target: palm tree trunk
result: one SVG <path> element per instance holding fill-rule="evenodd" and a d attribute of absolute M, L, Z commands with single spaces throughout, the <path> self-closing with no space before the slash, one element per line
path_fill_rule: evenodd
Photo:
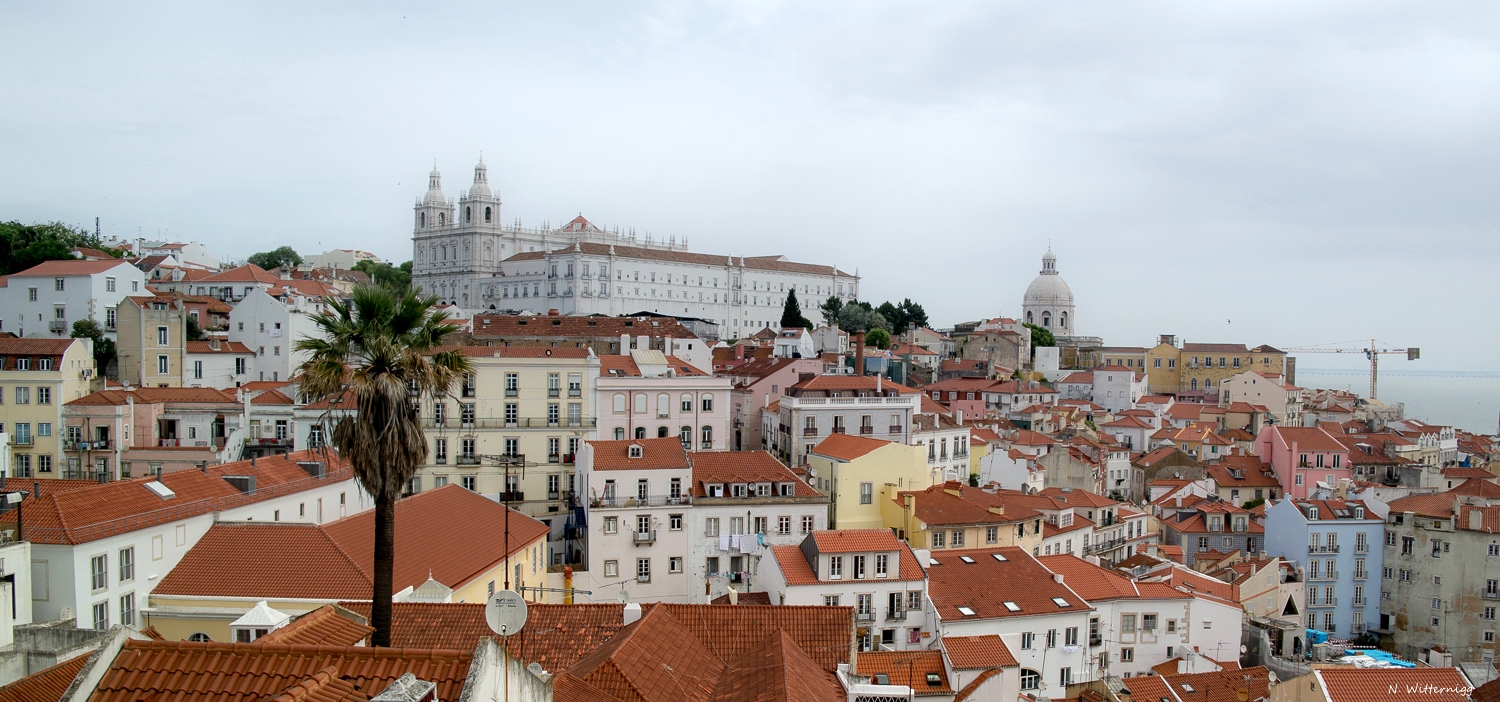
<path fill-rule="evenodd" d="M 394 496 L 378 496 L 375 502 L 375 529 L 373 589 L 370 627 L 375 629 L 371 639 L 374 647 L 389 647 L 391 640 L 395 519 L 395 506 L 396 500 Z"/>

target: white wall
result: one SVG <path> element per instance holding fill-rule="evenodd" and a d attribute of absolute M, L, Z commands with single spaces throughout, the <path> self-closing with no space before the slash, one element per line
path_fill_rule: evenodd
<path fill-rule="evenodd" d="M 59 338 L 68 337 L 73 321 L 86 318 L 92 319 L 105 329 L 107 338 L 118 340 L 113 328 L 107 326 L 107 309 L 116 307 L 128 295 L 146 295 L 144 273 L 123 261 L 106 272 L 90 275 L 64 275 L 64 291 L 55 290 L 55 276 L 37 277 L 10 276 L 6 287 L 0 287 L 0 331 L 12 332 L 22 336 L 38 333 Z M 56 333 L 49 331 L 49 323 L 55 320 L 56 305 L 65 306 L 67 331 Z M 31 301 L 29 292 L 32 287 L 37 288 L 37 301 Z M 106 281 L 115 278 L 115 289 L 111 292 Z"/>

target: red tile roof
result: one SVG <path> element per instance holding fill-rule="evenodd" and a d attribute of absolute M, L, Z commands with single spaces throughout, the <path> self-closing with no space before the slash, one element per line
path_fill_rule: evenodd
<path fill-rule="evenodd" d="M 677 437 L 628 440 L 597 440 L 588 442 L 593 449 L 592 470 L 632 470 L 687 469 L 691 467 L 687 453 Z M 630 458 L 631 446 L 639 446 L 642 450 L 640 458 Z"/>
<path fill-rule="evenodd" d="M 238 702 L 273 699 L 283 694 L 304 695 L 314 691 L 293 692 L 295 686 L 307 687 L 318 673 L 333 669 L 336 674 L 327 678 L 346 680 L 353 687 L 341 699 L 365 700 L 379 693 L 408 671 L 420 680 L 437 683 L 436 696 L 445 700 L 459 699 L 472 660 L 470 652 L 358 647 L 309 646 L 268 643 L 237 644 L 142 641 L 127 641 L 89 698 L 90 702 L 140 702 L 147 699 L 170 700 L 177 702 Z M 320 694 L 311 698 L 327 702 Z"/>
<path fill-rule="evenodd" d="M 1249 691 L 1248 698 L 1252 700 L 1267 699 L 1269 695 L 1269 670 L 1264 667 L 1257 667 L 1240 669 L 1237 664 L 1232 664 L 1222 671 L 1191 674 L 1167 674 L 1162 677 L 1181 702 L 1239 702 L 1238 690 L 1244 689 Z"/>
<path fill-rule="evenodd" d="M 905 651 L 872 651 L 861 653 L 857 658 L 857 674 L 864 676 L 887 675 L 891 685 L 903 685 L 912 688 L 917 696 L 937 694 L 950 694 L 954 692 L 948 680 L 943 660 L 943 653 L 939 650 L 909 650 Z M 927 674 L 937 674 L 936 685 L 928 682 Z"/>
<path fill-rule="evenodd" d="M 1035 518 L 1039 514 L 1034 510 L 1016 505 L 1005 505 L 993 495 L 977 488 L 948 483 L 931 487 L 921 491 L 906 491 L 898 494 L 903 501 L 907 495 L 913 496 L 914 505 L 913 516 L 929 526 L 945 527 L 958 525 L 1011 523 Z M 990 510 L 990 506 L 1005 506 L 1004 514 L 998 514 Z M 949 490 L 957 491 L 958 495 L 952 494 Z"/>
<path fill-rule="evenodd" d="M 571 605 L 532 603 L 528 605 L 528 624 L 518 633 L 507 638 L 507 650 L 526 664 L 537 661 L 546 671 L 558 671 L 569 667 L 583 655 L 598 648 L 622 627 L 622 604 L 577 604 Z M 495 638 L 486 621 L 484 603 L 407 603 L 392 603 L 392 647 L 472 650 L 484 638 Z M 369 617 L 369 601 L 348 601 L 340 605 L 362 616 Z"/>
<path fill-rule="evenodd" d="M 219 343 L 219 349 L 213 349 L 211 341 L 187 341 L 186 346 L 186 353 L 213 353 L 236 354 L 246 354 L 253 355 L 254 351 L 242 342 L 234 341 L 223 341 Z"/>
<path fill-rule="evenodd" d="M 249 282 L 274 285 L 292 281 L 282 281 L 278 276 L 274 275 L 254 264 L 246 264 L 246 265 L 224 271 L 196 282 L 216 284 L 229 283 L 242 283 Z"/>
<path fill-rule="evenodd" d="M 1467 683 L 1457 668 L 1362 669 L 1351 666 L 1315 668 L 1313 674 L 1320 679 L 1328 702 L 1368 702 L 1375 699 L 1384 702 L 1465 702 L 1469 699 Z"/>
<path fill-rule="evenodd" d="M 84 651 L 81 655 L 8 684 L 0 688 L 0 702 L 59 702 L 79 672 L 91 657 L 91 651 Z"/>
<path fill-rule="evenodd" d="M 12 278 L 33 277 L 61 277 L 91 275 L 105 272 L 120 266 L 131 266 L 128 262 L 122 259 L 109 258 L 101 260 L 82 260 L 74 259 L 45 261 L 18 273 L 13 273 L 8 276 Z"/>
<path fill-rule="evenodd" d="M 322 525 L 255 522 L 215 523 L 153 591 L 161 595 L 359 600 L 368 597 L 372 583 L 374 542 L 373 509 Z M 398 501 L 394 588 L 416 587 L 431 577 L 454 589 L 490 571 L 509 554 L 515 554 L 546 534 L 549 527 L 512 509 L 509 520 L 510 538 L 508 547 L 498 535 L 504 533 L 506 507 L 472 492 L 451 484 Z M 473 541 L 471 534 L 490 534 L 489 538 Z M 299 577 L 285 577 L 292 572 L 305 573 Z"/>
<path fill-rule="evenodd" d="M 1040 562 L 1050 571 L 1064 576 L 1064 583 L 1089 602 L 1142 597 L 1143 595 L 1131 580 L 1120 575 L 1071 555 L 1039 556 Z M 1179 599 L 1189 597 L 1178 593 L 1173 599 Z"/>
<path fill-rule="evenodd" d="M 928 567 L 930 597 L 942 618 L 949 621 L 1028 616 L 1066 611 L 1081 611 L 1089 609 L 1089 605 L 1065 585 L 1054 581 L 1049 570 L 1022 548 L 1004 547 L 996 549 L 979 549 L 963 551 L 943 551 L 933 556 L 940 564 Z M 1018 611 L 1010 611 L 996 592 L 1005 592 L 1018 607 Z M 962 606 L 974 611 L 974 615 L 965 615 L 957 609 Z M 1052 598 L 1061 598 L 1069 606 L 1061 608 Z M 969 556 L 975 563 L 964 563 L 961 556 Z M 994 554 L 1002 555 L 1006 560 L 1002 562 L 995 559 Z M 1027 583 L 1025 588 L 1013 587 L 1017 583 Z"/>
<path fill-rule="evenodd" d="M 620 376 L 635 377 L 641 377 L 642 373 L 634 359 L 630 356 L 614 355 L 604 355 L 599 357 L 600 365 L 599 376 L 604 377 Z M 704 376 L 709 375 L 676 356 L 666 355 L 666 365 L 673 369 L 677 376 Z"/>
<path fill-rule="evenodd" d="M 14 356 L 19 357 L 46 356 L 57 357 L 63 355 L 72 344 L 81 342 L 71 338 L 62 338 L 56 339 L 40 338 L 0 337 L 0 356 Z M 15 370 L 14 364 L 6 364 L 5 370 Z M 35 363 L 32 370 L 36 370 Z"/>
<path fill-rule="evenodd" d="M 708 483 L 792 483 L 794 497 L 821 497 L 822 495 L 766 451 L 724 451 L 720 452 L 701 452 L 692 454 L 692 483 L 691 492 L 694 497 L 705 497 L 706 493 L 703 486 Z"/>
<path fill-rule="evenodd" d="M 358 645 L 374 632 L 374 628 L 367 625 L 368 618 L 332 605 L 326 605 L 301 616 L 282 628 L 276 629 L 257 640 L 262 643 L 300 644 L 335 646 L 351 646 Z"/>
<path fill-rule="evenodd" d="M 814 531 L 811 535 L 820 553 L 848 553 L 898 550 L 900 543 L 891 530 L 882 528 L 867 529 L 827 530 Z"/>
<path fill-rule="evenodd" d="M 1343 452 L 1348 451 L 1347 447 L 1331 434 L 1319 427 L 1291 427 L 1278 425 L 1270 428 L 1272 432 L 1278 434 L 1286 445 L 1291 446 L 1295 441 L 1298 450 Z"/>
<path fill-rule="evenodd" d="M 979 636 L 945 636 L 939 640 L 955 670 L 982 669 L 1018 666 L 1018 662 L 998 635 L 991 634 Z"/>
<path fill-rule="evenodd" d="M 27 500 L 24 509 L 25 532 L 29 541 L 52 544 L 76 544 L 179 520 L 195 515 L 211 513 L 348 479 L 353 475 L 347 466 L 333 452 L 304 451 L 286 455 L 268 456 L 255 462 L 243 461 L 212 466 L 203 471 L 190 470 L 164 474 L 159 480 L 177 495 L 166 500 L 145 486 L 154 479 L 146 478 L 112 482 L 43 495 L 39 501 Z M 223 476 L 254 476 L 257 489 L 253 494 L 245 494 L 225 480 Z M 315 479 L 297 461 L 324 461 L 327 468 L 324 479 Z"/>
<path fill-rule="evenodd" d="M 876 450 L 890 445 L 894 442 L 877 439 L 868 438 L 847 434 L 831 434 L 813 449 L 814 454 L 843 461 L 852 461 Z"/>

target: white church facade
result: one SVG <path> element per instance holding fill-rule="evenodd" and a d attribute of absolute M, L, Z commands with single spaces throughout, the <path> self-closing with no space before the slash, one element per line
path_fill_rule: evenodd
<path fill-rule="evenodd" d="M 686 239 L 660 242 L 602 229 L 580 216 L 558 228 L 527 228 L 500 225 L 501 200 L 489 187 L 484 162 L 476 165 L 473 185 L 455 202 L 444 195 L 438 170 L 430 174 L 428 192 L 416 203 L 414 217 L 413 285 L 467 311 L 558 312 L 565 315 L 619 315 L 648 312 L 705 319 L 718 325 L 723 338 L 741 338 L 766 328 L 778 328 L 788 290 L 795 289 L 804 315 L 817 323 L 821 303 L 832 295 L 846 302 L 858 297 L 859 277 L 830 266 L 792 262 L 781 255 L 753 257 L 689 253 Z"/>

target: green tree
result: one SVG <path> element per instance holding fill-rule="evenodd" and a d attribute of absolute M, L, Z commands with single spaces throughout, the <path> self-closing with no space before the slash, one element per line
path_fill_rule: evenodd
<path fill-rule="evenodd" d="M 205 335 L 202 330 L 196 317 L 190 316 L 187 319 L 186 341 L 201 341 L 205 339 Z"/>
<path fill-rule="evenodd" d="M 271 251 L 253 254 L 247 259 L 247 263 L 253 264 L 263 269 L 268 270 L 285 266 L 295 266 L 303 262 L 302 258 L 291 246 L 283 246 Z"/>
<path fill-rule="evenodd" d="M 889 333 L 883 329 L 877 327 L 867 332 L 866 339 L 866 344 L 882 349 L 889 349 L 891 342 L 891 337 Z"/>
<path fill-rule="evenodd" d="M 830 296 L 820 307 L 820 311 L 824 318 L 825 325 L 833 325 L 838 323 L 839 314 L 843 306 L 843 302 L 837 296 Z"/>
<path fill-rule="evenodd" d="M 0 276 L 22 271 L 48 260 L 72 260 L 71 248 L 80 247 L 100 249 L 118 258 L 120 252 L 107 249 L 93 233 L 56 222 L 49 223 L 23 224 L 17 221 L 0 222 Z"/>
<path fill-rule="evenodd" d="M 780 324 L 782 328 L 800 328 L 813 329 L 813 324 L 803 315 L 796 294 L 794 287 L 788 294 L 785 304 Z"/>
<path fill-rule="evenodd" d="M 455 327 L 446 324 L 447 312 L 432 309 L 437 298 L 370 285 L 355 288 L 347 302 L 329 297 L 326 310 L 312 316 L 320 336 L 297 339 L 295 348 L 310 355 L 299 367 L 300 389 L 314 399 L 348 396 L 347 410 L 335 420 L 331 411 L 323 418 L 331 446 L 351 464 L 358 482 L 375 500 L 375 528 L 371 626 L 375 628 L 373 646 L 390 646 L 396 501 L 427 455 L 427 445 L 411 395 L 411 386 L 429 397 L 445 397 L 454 381 L 473 370 L 466 356 L 456 350 L 439 350 Z"/>
<path fill-rule="evenodd" d="M 870 303 L 852 300 L 841 307 L 837 319 L 840 328 L 851 333 L 858 332 L 867 332 L 872 329 L 879 328 L 889 331 L 890 327 L 889 321 L 871 307 Z"/>
<path fill-rule="evenodd" d="M 910 298 L 906 298 L 896 306 L 904 313 L 906 323 L 908 329 L 915 328 L 923 328 L 931 326 L 924 308 L 920 304 L 913 302 Z"/>
<path fill-rule="evenodd" d="M 898 336 L 906 332 L 907 326 L 907 321 L 904 312 L 897 306 L 888 301 L 883 303 L 875 310 L 889 323 L 891 331 Z"/>
<path fill-rule="evenodd" d="M 1033 324 L 1027 323 L 1023 325 L 1031 331 L 1031 344 L 1033 348 L 1040 347 L 1051 347 L 1056 346 L 1056 342 L 1054 334 L 1050 330 Z"/>
<path fill-rule="evenodd" d="M 85 318 L 74 321 L 71 332 L 71 338 L 86 338 L 92 340 L 93 355 L 96 365 L 96 373 L 102 375 L 106 374 L 110 364 L 116 357 L 117 353 L 115 342 L 107 338 L 102 328 L 93 319 Z"/>
<path fill-rule="evenodd" d="M 369 276 L 374 283 L 399 291 L 409 289 L 411 285 L 411 278 L 412 262 L 408 261 L 395 268 L 388 263 L 366 260 L 355 263 L 353 270 L 362 272 Z"/>

